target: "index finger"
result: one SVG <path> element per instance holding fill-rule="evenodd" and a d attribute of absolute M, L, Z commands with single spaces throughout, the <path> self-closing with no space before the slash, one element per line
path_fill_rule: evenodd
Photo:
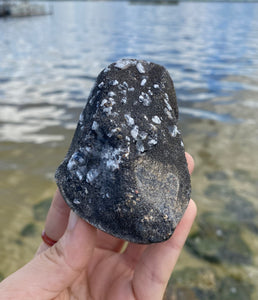
<path fill-rule="evenodd" d="M 52 201 L 50 208 L 48 212 L 45 224 L 45 230 L 44 230 L 47 236 L 51 239 L 55 241 L 57 241 L 61 238 L 64 233 L 66 229 L 69 217 L 70 209 L 69 207 L 64 200 L 59 190 L 60 189 L 57 189 Z M 46 244 L 42 244 L 39 249 L 37 253 L 39 253 L 43 251 L 48 248 Z"/>
<path fill-rule="evenodd" d="M 193 158 L 189 153 L 185 152 L 185 156 L 187 161 L 189 172 L 191 175 L 194 169 L 194 160 Z"/>

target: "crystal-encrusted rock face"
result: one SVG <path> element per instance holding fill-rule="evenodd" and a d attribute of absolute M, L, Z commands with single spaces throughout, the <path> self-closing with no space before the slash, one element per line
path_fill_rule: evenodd
<path fill-rule="evenodd" d="M 190 179 L 187 167 L 182 139 L 177 126 L 178 116 L 178 110 L 173 83 L 167 71 L 162 66 L 144 61 L 129 59 L 124 59 L 110 65 L 100 73 L 79 120 L 70 148 L 64 160 L 57 170 L 56 175 L 57 184 L 66 202 L 78 215 L 99 229 L 117 237 L 136 243 L 152 243 L 164 241 L 170 237 L 185 211 L 190 197 Z"/>

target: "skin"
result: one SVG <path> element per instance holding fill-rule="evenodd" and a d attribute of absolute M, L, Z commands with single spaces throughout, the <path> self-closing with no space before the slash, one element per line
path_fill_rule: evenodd
<path fill-rule="evenodd" d="M 195 218 L 197 210 L 195 204 L 191 199 L 185 213 L 172 236 L 168 241 L 157 244 L 145 245 L 126 243 L 122 240 L 118 239 L 96 229 L 75 215 L 66 204 L 58 189 L 52 202 L 46 221 L 45 230 L 49 237 L 58 241 L 54 246 L 49 247 L 42 242 L 34 258 L 27 264 L 1 282 L 0 287 L 1 299 L 20 299 L 33 300 L 42 299 L 46 300 L 52 299 L 107 300 L 137 300 L 147 299 L 152 300 L 162 300 L 166 286 L 177 261 Z M 194 166 L 193 158 L 186 153 L 189 171 L 192 173 Z"/>

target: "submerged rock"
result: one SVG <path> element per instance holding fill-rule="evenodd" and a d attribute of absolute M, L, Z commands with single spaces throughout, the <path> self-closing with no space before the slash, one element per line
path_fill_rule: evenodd
<path fill-rule="evenodd" d="M 36 225 L 33 223 L 29 223 L 25 225 L 20 232 L 20 235 L 23 237 L 32 237 L 37 235 L 38 233 Z"/>
<path fill-rule="evenodd" d="M 33 211 L 34 219 L 37 221 L 44 221 L 46 219 L 47 213 L 51 205 L 52 198 L 48 198 L 40 202 L 35 204 L 33 207 Z"/>
<path fill-rule="evenodd" d="M 225 262 L 236 265 L 243 264 L 252 264 L 252 253 L 250 248 L 241 235 L 242 234 L 243 224 L 238 220 L 234 220 L 228 211 L 227 211 L 217 213 L 207 212 L 200 215 L 198 219 L 198 229 L 190 234 L 187 240 L 186 245 L 190 252 L 198 257 L 213 263 L 218 263 Z"/>
<path fill-rule="evenodd" d="M 172 81 L 167 71 L 161 66 L 149 62 L 130 59 L 124 59 L 110 65 L 100 73 L 90 95 L 87 103 L 81 115 L 69 150 L 64 160 L 57 170 L 56 175 L 57 184 L 66 202 L 78 215 L 99 229 L 120 238 L 137 243 L 151 243 L 165 241 L 171 236 L 187 207 L 190 196 L 190 178 L 185 157 L 184 146 L 177 126 L 178 116 L 178 110 L 175 92 Z"/>
<path fill-rule="evenodd" d="M 243 272 L 243 274 L 232 274 L 229 270 L 228 272 L 224 271 L 225 274 L 222 278 L 213 267 L 205 268 L 196 267 L 196 268 L 187 267 L 185 268 L 174 272 L 168 284 L 163 300 L 170 300 L 174 299 L 181 300 L 196 300 L 200 299 L 219 300 L 223 299 L 232 300 L 240 300 L 244 299 L 246 300 L 251 299 L 254 288 L 254 285 L 248 281 L 248 275 Z"/>

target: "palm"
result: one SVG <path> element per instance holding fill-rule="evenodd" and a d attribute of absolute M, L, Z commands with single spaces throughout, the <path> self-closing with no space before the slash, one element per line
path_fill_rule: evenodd
<path fill-rule="evenodd" d="M 144 286 L 144 291 L 141 289 L 142 285 L 135 284 L 134 277 L 136 268 L 142 253 L 148 246 L 143 245 L 129 244 L 126 251 L 123 253 L 120 252 L 124 245 L 124 241 L 117 239 L 99 231 L 96 244 L 93 255 L 88 266 L 88 269 L 81 272 L 72 286 L 65 290 L 57 299 L 82 299 L 103 299 L 104 294 L 106 300 L 110 299 L 115 300 L 125 299 L 125 294 L 127 299 L 141 299 L 140 295 L 144 292 L 146 298 L 146 286 Z"/>
<path fill-rule="evenodd" d="M 126 259 L 124 254 L 118 253 L 114 251 L 106 249 L 100 249 L 100 248 L 96 250 L 95 258 L 90 266 L 88 275 L 89 291 L 90 295 L 92 295 L 93 299 L 101 299 L 102 295 L 106 295 L 106 300 L 112 299 L 116 300 L 120 299 L 124 299 L 124 295 L 127 295 L 127 299 L 136 299 L 133 296 L 133 291 L 134 293 L 132 282 L 134 272 L 133 267 Z"/>

